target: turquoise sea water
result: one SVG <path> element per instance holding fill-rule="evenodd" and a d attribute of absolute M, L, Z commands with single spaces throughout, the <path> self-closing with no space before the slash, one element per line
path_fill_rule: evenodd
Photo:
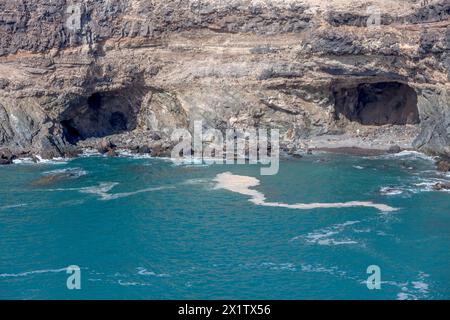
<path fill-rule="evenodd" d="M 260 176 L 258 166 L 242 165 L 175 165 L 170 160 L 90 157 L 58 163 L 22 164 L 0 167 L 0 299 L 7 299 L 352 299 L 450 299 L 450 193 L 431 191 L 430 185 L 438 181 L 449 181 L 450 177 L 436 173 L 432 162 L 417 154 L 365 158 L 325 154 L 283 160 L 276 176 Z M 253 188 L 266 196 L 266 202 L 287 204 L 368 201 L 393 207 L 398 211 L 385 212 L 369 207 L 335 208 L 302 210 L 260 205 L 250 202 L 249 196 L 223 189 L 215 189 L 216 175 L 228 171 L 236 175 L 258 178 L 261 184 Z M 65 269 L 69 264 L 81 267 L 81 290 L 67 290 Z M 368 265 L 378 265 L 381 269 L 381 290 L 369 290 L 366 285 Z M 42 179 L 62 172 L 70 173 L 70 178 L 47 181 Z"/>

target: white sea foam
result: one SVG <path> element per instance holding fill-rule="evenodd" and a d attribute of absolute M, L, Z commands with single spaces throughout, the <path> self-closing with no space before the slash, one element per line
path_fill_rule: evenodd
<path fill-rule="evenodd" d="M 137 159 L 148 159 L 152 158 L 151 154 L 143 154 L 133 153 L 126 149 L 118 149 L 117 152 L 120 157 L 123 157 Z"/>
<path fill-rule="evenodd" d="M 76 189 L 84 193 L 86 193 L 98 195 L 103 197 L 105 195 L 112 189 L 120 183 L 114 182 L 103 182 L 98 185 L 98 186 L 87 187 Z"/>
<path fill-rule="evenodd" d="M 333 266 L 330 267 L 324 266 L 320 264 L 315 265 L 307 264 L 302 264 L 301 266 L 301 270 L 302 272 L 313 273 L 322 273 L 329 274 L 334 276 L 343 277 L 350 279 L 352 279 L 352 277 L 348 275 L 345 271 L 341 270 L 337 267 Z"/>
<path fill-rule="evenodd" d="M 61 268 L 59 269 L 51 269 L 35 270 L 26 272 L 18 273 L 4 273 L 0 274 L 0 278 L 17 277 L 24 277 L 35 274 L 52 273 L 66 272 L 67 270 L 67 268 Z"/>
<path fill-rule="evenodd" d="M 80 153 L 80 157 L 90 157 L 99 156 L 103 156 L 98 150 L 90 148 L 85 148 L 87 149 L 83 149 L 81 155 Z"/>
<path fill-rule="evenodd" d="M 240 263 L 239 268 L 252 269 L 266 269 L 276 271 L 297 271 L 296 265 L 292 263 L 279 263 L 267 262 L 263 262 L 261 263 L 251 263 L 241 264 Z"/>
<path fill-rule="evenodd" d="M 380 189 L 380 193 L 383 195 L 391 196 L 394 195 L 399 195 L 403 193 L 403 190 L 399 189 L 400 188 L 387 187 L 383 187 Z"/>
<path fill-rule="evenodd" d="M 58 158 L 48 159 L 43 159 L 41 156 L 37 155 L 34 159 L 27 157 L 12 160 L 14 164 L 55 164 L 59 165 L 63 164 L 67 164 L 70 159 L 66 158 L 56 157 Z"/>
<path fill-rule="evenodd" d="M 210 161 L 216 160 L 212 158 L 202 158 L 186 157 L 184 158 L 179 159 L 173 158 L 169 158 L 172 163 L 173 166 L 194 167 L 207 167 L 210 165 L 209 164 L 205 162 Z"/>
<path fill-rule="evenodd" d="M 366 157 L 366 158 L 377 159 L 394 159 L 398 158 L 403 159 L 408 159 L 415 160 L 420 159 L 430 161 L 434 161 L 436 157 L 429 156 L 423 153 L 416 151 L 409 151 L 405 150 L 398 153 L 390 154 L 385 154 L 383 155 Z"/>
<path fill-rule="evenodd" d="M 157 191 L 161 190 L 175 188 L 170 186 L 164 187 L 155 187 L 143 189 L 131 192 L 118 193 L 112 194 L 108 192 L 120 183 L 114 182 L 103 182 L 96 186 L 80 188 L 79 191 L 83 193 L 92 194 L 99 196 L 101 200 L 105 201 L 110 200 L 127 197 L 138 194 L 143 193 Z"/>
<path fill-rule="evenodd" d="M 429 182 L 425 182 L 415 183 L 414 185 L 419 188 L 412 189 L 412 191 L 420 192 L 429 191 L 434 191 L 433 186 L 436 185 L 437 182 L 435 181 L 427 181 Z"/>
<path fill-rule="evenodd" d="M 61 174 L 67 174 L 72 177 L 76 177 L 77 178 L 82 176 L 87 175 L 87 171 L 77 167 L 73 168 L 57 169 L 55 170 L 47 171 L 43 173 L 44 175 Z"/>
<path fill-rule="evenodd" d="M 401 291 L 397 295 L 397 300 L 411 300 L 424 299 L 429 298 L 430 291 L 429 289 L 429 285 L 425 280 L 430 276 L 422 271 L 418 273 L 418 277 L 415 281 L 411 281 L 411 283 L 406 283 L 401 286 Z"/>
<path fill-rule="evenodd" d="M 434 187 L 436 184 L 441 183 L 447 183 L 449 182 L 438 178 L 427 178 L 425 179 L 421 179 L 420 182 L 414 184 L 415 188 L 411 188 L 411 192 L 415 193 L 422 192 L 436 191 Z M 450 190 L 444 189 L 441 190 L 441 192 L 450 192 Z"/>
<path fill-rule="evenodd" d="M 209 189 L 214 188 L 214 183 L 211 179 L 203 178 L 205 179 L 199 178 L 195 178 L 193 179 L 189 179 L 182 182 L 181 184 L 187 186 L 195 186 L 201 188 L 205 188 L 209 190 Z"/>
<path fill-rule="evenodd" d="M 381 281 L 381 285 L 385 287 L 385 285 L 399 288 L 401 292 L 398 292 L 396 296 L 397 300 L 411 300 L 426 299 L 430 298 L 430 287 L 426 280 L 430 275 L 423 272 L 419 271 L 417 278 L 413 281 L 406 281 L 402 282 L 396 281 Z M 364 285 L 367 283 L 367 280 L 361 280 L 360 283 Z"/>
<path fill-rule="evenodd" d="M 151 286 L 151 284 L 138 282 L 128 281 L 118 280 L 117 283 L 122 286 Z"/>
<path fill-rule="evenodd" d="M 132 153 L 130 150 L 126 149 L 117 149 L 116 151 L 118 156 L 120 157 L 138 159 L 149 159 L 153 157 L 149 154 L 144 154 Z M 107 157 L 107 154 L 103 154 L 98 151 L 98 150 L 90 148 L 87 148 L 82 150 L 82 155 L 81 153 L 80 157 Z"/>
<path fill-rule="evenodd" d="M 402 185 L 394 187 L 389 186 L 380 188 L 380 194 L 389 196 L 402 194 L 406 195 L 415 194 L 423 192 L 427 192 L 436 191 L 435 186 L 439 183 L 446 184 L 450 182 L 445 175 L 441 174 L 436 175 L 436 171 L 432 170 L 426 170 L 411 176 L 414 179 Z M 443 189 L 439 192 L 450 192 L 450 190 Z"/>
<path fill-rule="evenodd" d="M 210 183 L 211 181 L 207 179 L 199 178 L 192 178 L 194 179 L 189 179 L 183 182 L 183 184 L 190 185 L 201 184 Z"/>
<path fill-rule="evenodd" d="M 326 239 L 322 239 L 316 242 L 320 245 L 332 246 L 341 245 L 357 244 L 358 242 L 348 239 L 349 240 L 344 240 Z"/>
<path fill-rule="evenodd" d="M 364 167 L 356 165 L 355 165 L 352 167 L 359 170 L 363 170 L 364 168 Z"/>
<path fill-rule="evenodd" d="M 27 158 L 23 158 L 15 159 L 13 161 L 14 164 L 33 164 L 36 162 L 31 158 L 25 157 Z"/>
<path fill-rule="evenodd" d="M 417 297 L 411 294 L 405 292 L 401 292 L 397 294 L 397 300 L 417 300 Z"/>
<path fill-rule="evenodd" d="M 340 245 L 357 244 L 358 242 L 354 240 L 346 238 L 340 239 L 335 239 L 331 237 L 334 236 L 342 232 L 348 226 L 360 223 L 360 221 L 348 221 L 343 223 L 339 224 L 332 225 L 332 226 L 312 231 L 306 235 L 302 235 L 294 237 L 289 241 L 294 241 L 300 239 L 304 239 L 308 243 L 322 245 L 330 246 L 335 245 Z"/>
<path fill-rule="evenodd" d="M 142 267 L 138 267 L 140 268 L 137 268 L 139 276 L 140 275 L 146 276 L 163 277 L 168 277 L 171 275 L 164 273 L 156 273 L 152 271 L 148 271 L 148 270 Z"/>
<path fill-rule="evenodd" d="M 414 289 L 415 289 L 422 293 L 428 293 L 429 289 L 429 285 L 426 283 L 422 281 L 413 281 L 412 284 Z"/>
<path fill-rule="evenodd" d="M 257 205 L 272 207 L 281 207 L 291 209 L 308 210 L 322 208 L 337 208 L 360 207 L 370 207 L 375 208 L 383 212 L 388 212 L 397 210 L 398 209 L 382 204 L 378 204 L 368 201 L 355 201 L 336 203 L 315 203 L 303 204 L 305 203 L 290 204 L 275 202 L 267 202 L 264 194 L 256 190 L 250 189 L 250 188 L 258 186 L 260 184 L 259 180 L 253 177 L 235 175 L 229 172 L 218 174 L 214 180 L 216 183 L 216 189 L 224 189 L 244 195 L 252 197 L 248 200 Z"/>

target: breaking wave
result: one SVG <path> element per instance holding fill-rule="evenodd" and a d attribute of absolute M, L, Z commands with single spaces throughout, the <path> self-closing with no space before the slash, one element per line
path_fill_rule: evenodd
<path fill-rule="evenodd" d="M 404 191 L 399 188 L 389 187 L 382 187 L 380 190 L 380 194 L 383 195 L 389 196 L 398 195 L 402 194 L 403 192 Z"/>
<path fill-rule="evenodd" d="M 421 160 L 434 161 L 436 157 L 429 156 L 423 153 L 416 151 L 409 151 L 405 150 L 398 153 L 390 154 L 384 154 L 382 155 L 365 157 L 365 158 L 372 159 L 405 159 L 416 160 L 420 159 Z"/>
<path fill-rule="evenodd" d="M 70 177 L 76 178 L 87 175 L 87 171 L 77 167 L 75 168 L 69 168 L 53 170 L 44 172 L 43 174 L 45 175 L 64 174 L 68 175 Z"/>
<path fill-rule="evenodd" d="M 47 159 L 43 159 L 43 158 L 39 156 L 35 156 L 35 158 L 26 157 L 17 159 L 14 159 L 13 162 L 15 164 L 55 164 L 60 165 L 67 164 L 70 159 L 58 157 L 59 158 Z"/>

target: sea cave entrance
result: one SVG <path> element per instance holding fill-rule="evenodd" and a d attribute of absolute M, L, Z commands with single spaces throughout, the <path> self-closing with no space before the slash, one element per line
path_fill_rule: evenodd
<path fill-rule="evenodd" d="M 420 123 L 419 113 L 417 105 L 417 95 L 414 89 L 406 84 L 395 82 L 378 82 L 376 83 L 363 83 L 352 86 L 343 86 L 335 87 L 333 92 L 335 103 L 335 115 L 338 120 L 342 116 L 351 121 L 355 121 L 364 125 L 374 125 L 379 126 L 389 124 L 397 125 L 416 124 Z"/>
<path fill-rule="evenodd" d="M 87 97 L 78 97 L 72 101 L 67 109 L 60 115 L 60 123 L 63 129 L 66 140 L 70 143 L 74 144 L 81 140 L 84 140 L 93 137 L 103 137 L 136 129 L 137 123 L 137 116 L 141 105 L 143 94 L 140 89 L 132 88 L 125 89 L 107 92 L 97 92 Z"/>

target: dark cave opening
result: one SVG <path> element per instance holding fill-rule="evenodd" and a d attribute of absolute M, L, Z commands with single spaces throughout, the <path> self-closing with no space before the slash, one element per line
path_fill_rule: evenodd
<path fill-rule="evenodd" d="M 78 97 L 72 100 L 69 106 L 60 116 L 60 123 L 63 129 L 65 139 L 70 143 L 75 144 L 79 141 L 94 137 L 102 137 L 134 130 L 137 125 L 137 117 L 144 94 L 140 88 L 123 88 L 125 89 L 107 92 L 98 92 L 94 93 L 88 97 Z"/>
<path fill-rule="evenodd" d="M 66 139 L 69 143 L 74 144 L 83 139 L 81 134 L 80 133 L 74 126 L 73 121 L 69 120 L 64 120 L 60 122 L 63 128 L 64 135 Z"/>
<path fill-rule="evenodd" d="M 335 102 L 335 115 L 338 120 L 341 114 L 350 121 L 355 121 L 364 125 L 375 125 L 377 126 L 389 124 L 397 125 L 416 124 L 420 123 L 419 113 L 417 105 L 417 95 L 414 89 L 405 84 L 397 82 L 378 82 L 376 83 L 364 83 L 353 86 L 344 86 L 336 87 L 333 91 Z"/>
<path fill-rule="evenodd" d="M 100 93 L 93 93 L 87 100 L 87 102 L 90 109 L 96 110 L 100 109 L 102 101 L 102 97 Z"/>
<path fill-rule="evenodd" d="M 127 130 L 127 123 L 128 121 L 125 115 L 121 112 L 114 112 L 113 114 L 112 112 L 109 122 L 110 124 L 113 129 L 119 131 L 123 131 Z"/>

